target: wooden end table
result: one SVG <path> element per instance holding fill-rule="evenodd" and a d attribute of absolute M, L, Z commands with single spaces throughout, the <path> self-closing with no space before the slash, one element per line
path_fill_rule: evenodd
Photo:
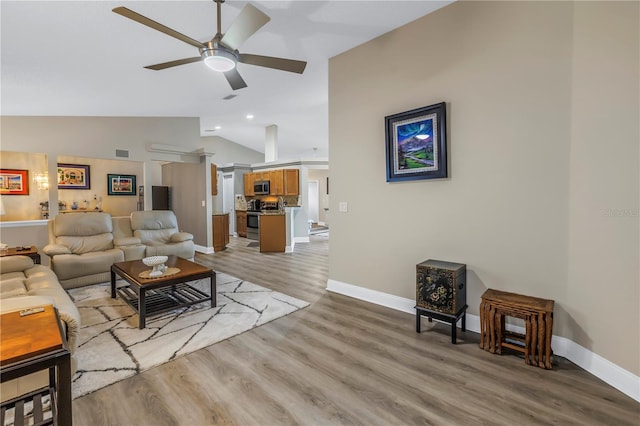
<path fill-rule="evenodd" d="M 24 246 L 22 247 L 11 247 L 4 251 L 0 251 L 0 257 L 21 255 L 30 257 L 36 265 L 41 263 L 41 257 L 38 251 L 36 246 Z"/>
<path fill-rule="evenodd" d="M 35 424 L 42 425 L 52 424 L 59 425 L 72 425 L 71 369 L 70 354 L 66 340 L 62 331 L 57 311 L 52 305 L 42 306 L 43 311 L 24 315 L 19 311 L 11 312 L 0 315 L 2 330 L 0 337 L 0 382 L 13 380 L 48 368 L 49 374 L 49 386 L 37 390 L 2 403 L 0 411 L 1 425 L 5 422 L 6 409 L 14 409 L 14 425 L 24 425 L 24 403 L 33 401 L 33 419 Z M 42 398 L 47 395 L 51 398 L 52 418 L 43 419 Z"/>
<path fill-rule="evenodd" d="M 523 353 L 527 364 L 534 365 L 548 369 L 552 368 L 551 358 L 552 354 L 551 343 L 552 336 L 554 301 L 552 300 L 523 295 L 488 288 L 481 297 L 480 309 L 480 320 L 481 332 L 480 347 L 492 353 L 501 354 L 503 347 Z M 506 331 L 505 317 L 513 317 L 522 319 L 525 323 L 525 335 Z M 518 342 L 513 343 L 508 340 Z"/>
<path fill-rule="evenodd" d="M 210 301 L 212 307 L 216 307 L 216 273 L 211 269 L 193 262 L 171 255 L 165 264 L 168 268 L 176 268 L 181 269 L 177 274 L 152 278 L 141 278 L 140 274 L 151 269 L 140 260 L 128 261 L 113 264 L 111 268 L 111 297 L 115 299 L 117 294 L 139 314 L 139 330 L 146 327 L 146 318 L 149 316 L 200 303 Z M 207 278 L 210 280 L 210 295 L 187 284 L 190 281 Z M 116 274 L 130 285 L 116 288 Z"/>

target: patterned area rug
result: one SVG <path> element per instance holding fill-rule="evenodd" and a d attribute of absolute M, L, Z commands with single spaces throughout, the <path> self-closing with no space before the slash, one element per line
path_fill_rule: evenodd
<path fill-rule="evenodd" d="M 308 303 L 222 273 L 217 273 L 217 307 L 211 308 L 209 302 L 150 317 L 146 320 L 146 329 L 138 330 L 138 315 L 119 297 L 113 300 L 110 296 L 110 284 L 102 284 L 68 290 L 81 314 L 81 326 L 76 353 L 77 367 L 72 383 L 73 397 L 76 398 L 181 356 L 231 337 L 308 306 Z M 189 284 L 208 293 L 208 279 Z"/>

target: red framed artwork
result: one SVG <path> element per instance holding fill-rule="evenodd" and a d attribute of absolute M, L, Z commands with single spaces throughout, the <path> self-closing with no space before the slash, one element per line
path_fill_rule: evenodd
<path fill-rule="evenodd" d="M 28 170 L 10 169 L 0 169 L 0 195 L 29 195 L 29 189 Z"/>

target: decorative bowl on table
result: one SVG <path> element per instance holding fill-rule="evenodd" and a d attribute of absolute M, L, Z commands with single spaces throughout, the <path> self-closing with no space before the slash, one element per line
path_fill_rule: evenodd
<path fill-rule="evenodd" d="M 149 277 L 157 277 L 162 275 L 167 268 L 164 264 L 168 259 L 168 256 L 151 256 L 142 259 L 142 262 L 147 266 L 153 267 L 152 271 L 149 273 Z"/>

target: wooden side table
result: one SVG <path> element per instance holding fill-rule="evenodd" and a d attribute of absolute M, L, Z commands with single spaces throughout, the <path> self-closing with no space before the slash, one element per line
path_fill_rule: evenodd
<path fill-rule="evenodd" d="M 501 354 L 503 347 L 518 351 L 524 354 L 526 363 L 548 369 L 552 368 L 551 359 L 552 353 L 551 346 L 554 302 L 555 301 L 491 289 L 487 289 L 481 297 L 480 312 L 481 334 L 480 347 L 492 353 Z M 505 320 L 508 316 L 522 319 L 525 323 L 525 335 L 506 331 Z M 516 345 L 510 341 L 520 342 Z"/>
<path fill-rule="evenodd" d="M 0 252 L 0 257 L 21 255 L 30 257 L 36 265 L 41 263 L 41 257 L 38 251 L 36 246 L 25 246 L 23 247 L 12 247 L 3 252 Z"/>
<path fill-rule="evenodd" d="M 2 330 L 0 337 L 0 380 L 3 382 L 19 378 L 45 369 L 49 371 L 49 386 L 2 403 L 0 409 L 0 424 L 5 424 L 6 409 L 14 409 L 14 425 L 22 425 L 30 419 L 24 419 L 24 409 L 25 403 L 33 401 L 33 423 L 40 425 L 72 425 L 71 369 L 70 354 L 67 343 L 61 328 L 57 310 L 51 305 L 47 305 L 42 312 L 21 315 L 21 310 L 0 315 Z M 49 395 L 51 400 L 52 417 L 43 420 L 42 397 Z"/>

